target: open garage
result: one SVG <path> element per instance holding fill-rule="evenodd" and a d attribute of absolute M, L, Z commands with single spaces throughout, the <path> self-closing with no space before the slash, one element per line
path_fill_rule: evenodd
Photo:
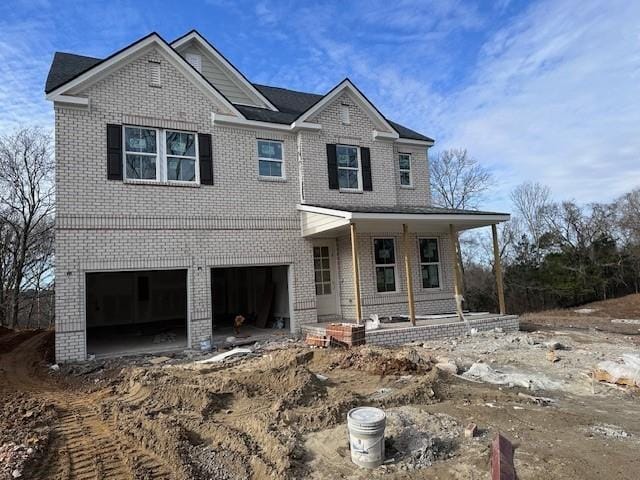
<path fill-rule="evenodd" d="M 130 353 L 155 352 L 183 349 L 187 347 L 187 270 L 149 270 L 143 271 L 103 272 L 86 274 L 86 311 L 87 351 L 90 356 L 118 355 Z"/>
<path fill-rule="evenodd" d="M 271 329 L 290 331 L 290 314 L 289 267 L 285 265 L 280 266 L 262 266 L 215 268 L 211 270 L 212 301 L 213 309 L 213 327 L 214 335 L 221 333 L 234 333 L 239 336 L 256 335 L 256 330 Z M 235 332 L 236 320 L 239 315 L 243 319 Z"/>

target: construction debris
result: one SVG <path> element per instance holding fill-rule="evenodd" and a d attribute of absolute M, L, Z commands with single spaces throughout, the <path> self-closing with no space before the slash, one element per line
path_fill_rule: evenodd
<path fill-rule="evenodd" d="M 492 443 L 491 462 L 491 480 L 513 480 L 517 479 L 513 460 L 514 452 L 512 443 L 505 437 L 502 434 L 498 433 Z"/>
<path fill-rule="evenodd" d="M 305 341 L 306 345 L 314 347 L 324 347 L 328 346 L 329 340 L 326 335 L 321 335 L 307 334 Z"/>
<path fill-rule="evenodd" d="M 552 404 L 556 402 L 557 401 L 551 398 L 539 396 L 533 396 L 525 394 L 519 391 L 518 396 L 520 397 L 531 401 L 541 406 L 546 406 Z"/>
<path fill-rule="evenodd" d="M 604 361 L 599 363 L 593 373 L 593 378 L 598 381 L 603 381 L 620 385 L 640 387 L 640 355 L 634 354 L 623 354 L 622 359 L 623 363 L 618 363 L 610 361 Z"/>
<path fill-rule="evenodd" d="M 489 383 L 497 384 L 501 385 L 518 386 L 533 390 L 546 390 L 561 389 L 561 384 L 548 378 L 542 374 L 513 372 L 515 373 L 504 373 L 493 369 L 485 363 L 474 363 L 462 376 L 469 377 Z"/>
<path fill-rule="evenodd" d="M 478 432 L 478 429 L 476 424 L 475 423 L 471 423 L 465 428 L 464 433 L 465 438 L 472 438 L 476 436 Z"/>
<path fill-rule="evenodd" d="M 197 364 L 202 364 L 220 362 L 225 360 L 230 357 L 238 355 L 244 355 L 252 353 L 252 350 L 245 348 L 234 348 L 234 349 L 218 354 L 206 359 L 201 360 L 194 362 Z"/>
<path fill-rule="evenodd" d="M 558 362 L 560 359 L 554 350 L 546 352 L 546 356 L 547 360 L 552 363 Z"/>

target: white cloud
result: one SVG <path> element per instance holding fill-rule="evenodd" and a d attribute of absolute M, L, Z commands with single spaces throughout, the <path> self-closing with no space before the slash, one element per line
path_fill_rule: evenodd
<path fill-rule="evenodd" d="M 503 191 L 525 180 L 535 180 L 549 185 L 557 198 L 573 198 L 581 202 L 605 201 L 640 185 L 640 5 L 636 2 L 610 2 L 606 8 L 593 2 L 547 2 L 530 9 L 513 24 L 496 33 L 484 46 L 472 83 L 447 101 L 443 111 L 438 112 L 441 146 L 464 145 L 479 159 L 494 168 L 502 181 Z M 498 195 L 492 203 L 497 206 L 504 205 L 504 196 Z"/>

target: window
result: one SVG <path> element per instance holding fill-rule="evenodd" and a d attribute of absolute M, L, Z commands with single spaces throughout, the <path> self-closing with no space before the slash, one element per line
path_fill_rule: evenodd
<path fill-rule="evenodd" d="M 196 181 L 196 165 L 197 161 L 196 152 L 196 135 L 192 133 L 173 131 L 165 131 L 166 145 L 167 173 L 167 180 L 191 182 Z"/>
<path fill-rule="evenodd" d="M 361 190 L 362 186 L 362 180 L 360 168 L 360 155 L 359 148 L 354 146 L 337 145 L 336 150 L 338 173 L 338 184 L 340 189 L 351 190 Z"/>
<path fill-rule="evenodd" d="M 377 292 L 396 292 L 395 262 L 395 252 L 394 239 L 390 238 L 384 239 L 374 239 L 374 252 Z"/>
<path fill-rule="evenodd" d="M 124 146 L 125 178 L 131 180 L 192 183 L 199 183 L 199 170 L 197 138 L 196 133 L 129 126 L 124 126 Z"/>
<path fill-rule="evenodd" d="M 399 160 L 400 184 L 402 186 L 412 186 L 411 167 L 411 154 L 399 153 Z"/>
<path fill-rule="evenodd" d="M 125 166 L 126 178 L 140 180 L 158 180 L 158 170 L 157 165 L 158 153 L 157 130 L 137 127 L 125 127 Z"/>
<path fill-rule="evenodd" d="M 325 246 L 313 247 L 315 283 L 316 295 L 327 295 L 331 294 L 331 275 L 330 264 L 329 247 Z"/>
<path fill-rule="evenodd" d="M 423 288 L 440 288 L 439 274 L 440 266 L 439 259 L 438 240 L 434 238 L 419 239 L 421 271 L 422 281 Z"/>
<path fill-rule="evenodd" d="M 281 141 L 262 140 L 258 140 L 259 175 L 265 177 L 283 177 L 283 145 Z"/>

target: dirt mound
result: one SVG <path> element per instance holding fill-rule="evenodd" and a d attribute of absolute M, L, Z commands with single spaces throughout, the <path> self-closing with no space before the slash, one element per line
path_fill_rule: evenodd
<path fill-rule="evenodd" d="M 338 363 L 338 368 L 349 368 L 381 376 L 390 375 L 400 375 L 414 373 L 426 373 L 432 369 L 433 364 L 429 357 L 418 353 L 416 349 L 411 348 L 402 350 L 393 351 L 389 349 L 366 347 L 361 348 L 348 351 Z"/>

